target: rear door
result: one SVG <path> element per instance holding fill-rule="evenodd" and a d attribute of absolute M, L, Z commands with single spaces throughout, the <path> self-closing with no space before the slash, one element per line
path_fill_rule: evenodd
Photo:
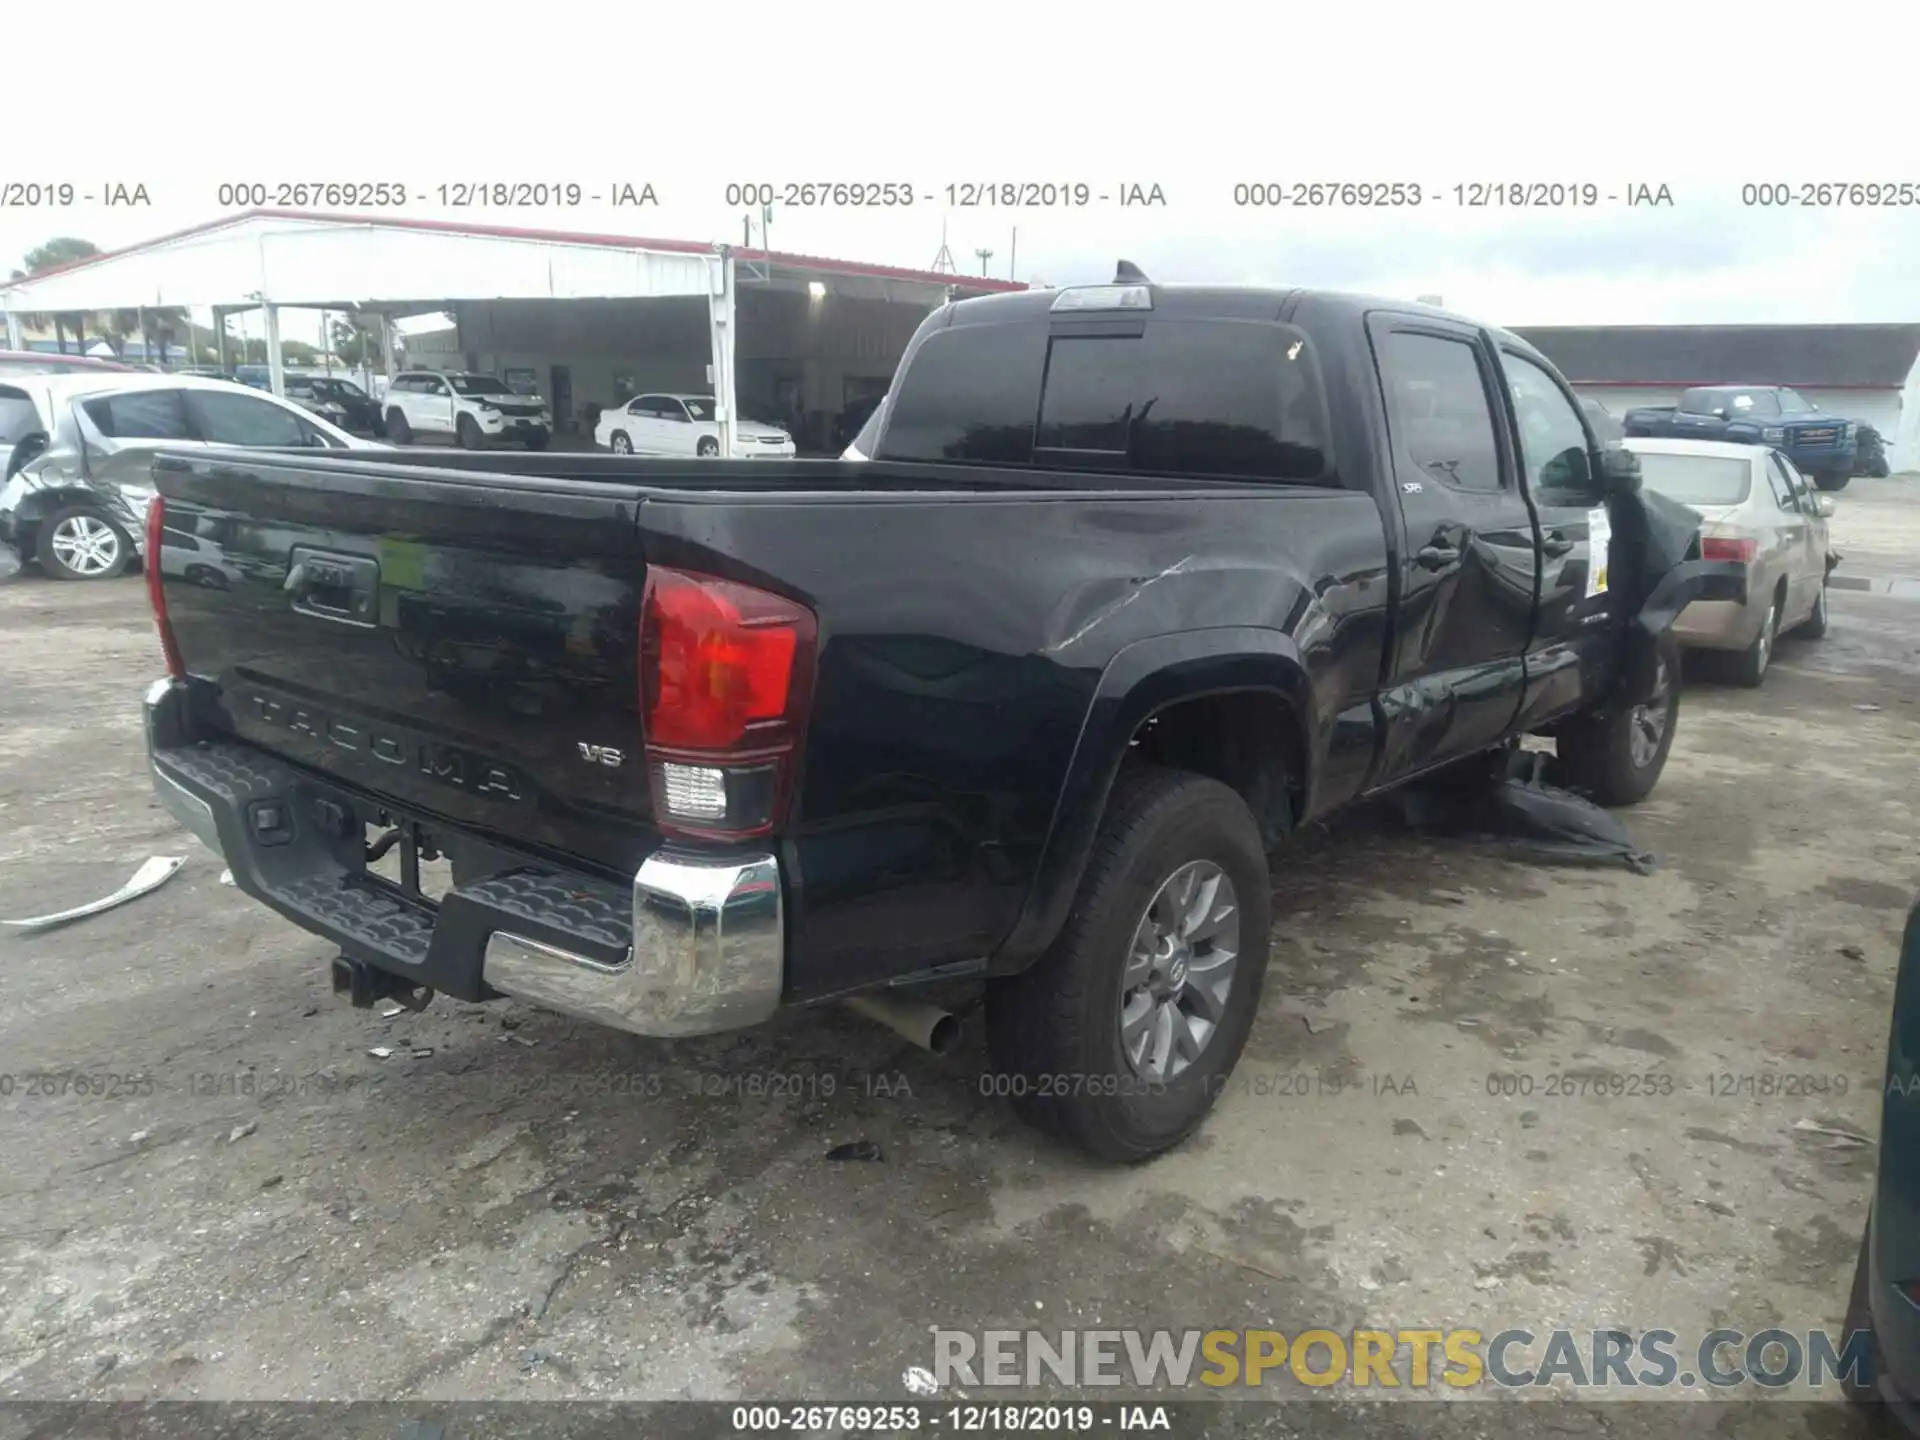
<path fill-rule="evenodd" d="M 211 390 L 190 390 L 184 393 L 188 412 L 199 439 L 211 445 L 268 448 L 307 447 L 323 448 L 329 446 L 318 430 L 292 409 L 262 397 Z"/>
<path fill-rule="evenodd" d="M 1385 783 L 1495 744 L 1507 733 L 1520 707 L 1539 576 L 1534 527 L 1502 427 L 1495 356 L 1473 328 L 1435 318 L 1377 312 L 1368 323 L 1386 405 L 1391 466 L 1410 553 L 1401 557 L 1403 594 L 1388 686 L 1390 736 L 1376 779 Z"/>
<path fill-rule="evenodd" d="M 144 519 L 144 499 L 154 492 L 151 472 L 154 455 L 161 449 L 191 451 L 203 448 L 185 406 L 184 391 L 178 388 L 149 388 L 91 397 L 75 402 L 74 411 L 88 479 L 97 487 L 119 494 L 137 519 Z"/>
<path fill-rule="evenodd" d="M 1610 513 L 1599 480 L 1599 458 L 1577 400 L 1550 371 L 1518 351 L 1502 348 L 1499 359 L 1512 411 L 1514 443 L 1540 528 L 1541 573 L 1540 595 L 1527 655 L 1527 695 L 1521 723 L 1531 729 L 1592 699 L 1610 680 L 1618 655 L 1619 624 L 1612 598 Z"/>

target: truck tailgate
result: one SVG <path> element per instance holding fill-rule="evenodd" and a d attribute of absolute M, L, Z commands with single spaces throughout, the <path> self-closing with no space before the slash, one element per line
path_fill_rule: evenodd
<path fill-rule="evenodd" d="M 212 460 L 163 455 L 154 467 L 166 519 L 158 557 L 173 633 L 191 678 L 198 720 L 408 810 L 461 823 L 626 874 L 654 841 L 641 748 L 636 640 L 644 565 L 636 522 L 641 491 L 632 485 L 548 480 L 253 454 Z"/>

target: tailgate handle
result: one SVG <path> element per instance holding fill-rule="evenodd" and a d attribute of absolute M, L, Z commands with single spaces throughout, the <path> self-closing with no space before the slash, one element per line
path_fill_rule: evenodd
<path fill-rule="evenodd" d="M 378 561 L 364 557 L 333 554 L 296 546 L 283 589 L 293 596 L 292 609 L 314 618 L 372 629 L 377 625 Z"/>

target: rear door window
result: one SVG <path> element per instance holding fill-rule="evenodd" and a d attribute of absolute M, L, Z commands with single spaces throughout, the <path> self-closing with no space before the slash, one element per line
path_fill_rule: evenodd
<path fill-rule="evenodd" d="M 194 438 L 182 400 L 182 392 L 170 388 L 129 392 L 86 400 L 81 408 L 102 436 L 112 439 L 153 439 L 186 441 Z"/>
<path fill-rule="evenodd" d="M 1442 484 L 1464 490 L 1496 492 L 1503 488 L 1499 449 L 1492 406 L 1477 349 L 1465 339 L 1407 331 L 1389 331 L 1379 349 L 1379 371 L 1387 402 L 1390 432 L 1407 469 Z"/>
<path fill-rule="evenodd" d="M 209 391 L 190 393 L 188 400 L 203 439 L 214 444 L 260 447 L 294 447 L 308 445 L 313 432 L 292 413 L 271 402 L 243 395 Z"/>

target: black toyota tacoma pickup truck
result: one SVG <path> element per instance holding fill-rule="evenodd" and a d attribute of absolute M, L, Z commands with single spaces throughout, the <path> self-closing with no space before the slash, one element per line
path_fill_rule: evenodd
<path fill-rule="evenodd" d="M 1728 568 L 1689 557 L 1696 516 L 1661 510 L 1624 451 L 1602 452 L 1561 376 L 1517 337 L 1410 304 L 1304 291 L 1168 286 L 1128 282 L 969 300 L 938 309 L 910 341 L 864 461 L 707 461 L 407 451 L 368 459 L 263 451 L 159 456 L 148 553 L 220 551 L 227 587 L 194 587 L 163 562 L 146 567 L 169 674 L 146 697 L 152 775 L 171 813 L 223 856 L 241 890 L 338 947 L 333 981 L 357 1000 L 512 997 L 652 1037 L 704 1034 L 765 1022 L 780 1007 L 846 999 L 929 1042 L 951 1028 L 923 999 L 955 981 L 984 992 L 988 1043 L 1031 1119 L 1100 1156 L 1135 1160 L 1168 1148 L 1200 1122 L 1246 1043 L 1270 950 L 1269 853 L 1305 821 L 1535 733 L 1555 735 L 1564 781 L 1614 805 L 1651 790 L 1673 744 L 1679 693 L 1666 625 L 1690 597 L 1738 591 Z M 451 889 L 422 890 L 421 857 L 451 861 Z"/>

